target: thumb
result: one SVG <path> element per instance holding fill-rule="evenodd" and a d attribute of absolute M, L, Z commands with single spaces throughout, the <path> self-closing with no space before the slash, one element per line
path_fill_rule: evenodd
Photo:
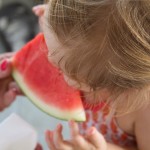
<path fill-rule="evenodd" d="M 94 127 L 92 127 L 88 129 L 87 134 L 87 138 L 90 143 L 95 146 L 96 149 L 100 149 L 105 150 L 107 149 L 107 144 L 102 134 L 98 132 L 96 128 Z"/>
<path fill-rule="evenodd" d="M 0 79 L 2 79 L 10 76 L 11 74 L 11 63 L 9 59 L 5 59 L 1 62 L 0 63 Z"/>

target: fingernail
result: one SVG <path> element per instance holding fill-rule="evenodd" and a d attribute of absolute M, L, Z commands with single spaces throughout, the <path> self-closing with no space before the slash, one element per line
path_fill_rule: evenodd
<path fill-rule="evenodd" d="M 95 133 L 95 129 L 94 128 L 90 128 L 88 132 L 89 135 L 93 135 Z"/>
<path fill-rule="evenodd" d="M 73 126 L 74 125 L 74 121 L 72 120 L 70 120 L 69 123 L 70 126 Z"/>
<path fill-rule="evenodd" d="M 5 71 L 8 65 L 8 61 L 6 60 L 4 60 L 0 66 L 1 70 L 4 71 Z"/>
<path fill-rule="evenodd" d="M 62 127 L 61 126 L 59 123 L 57 126 L 57 130 L 58 130 Z"/>

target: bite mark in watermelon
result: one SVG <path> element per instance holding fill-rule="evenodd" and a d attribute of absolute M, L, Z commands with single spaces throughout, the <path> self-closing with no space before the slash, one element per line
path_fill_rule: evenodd
<path fill-rule="evenodd" d="M 80 92 L 67 85 L 67 84 L 64 79 L 62 74 L 59 71 L 59 69 L 52 65 L 49 61 L 47 56 L 48 52 L 44 39 L 44 37 L 42 33 L 38 35 L 31 41 L 27 44 L 19 51 L 18 51 L 12 59 L 12 63 L 13 69 L 12 74 L 14 78 L 22 90 L 25 94 L 35 105 L 48 114 L 54 117 L 64 120 L 70 120 L 72 119 L 78 121 L 85 121 L 85 114 L 80 94 Z"/>

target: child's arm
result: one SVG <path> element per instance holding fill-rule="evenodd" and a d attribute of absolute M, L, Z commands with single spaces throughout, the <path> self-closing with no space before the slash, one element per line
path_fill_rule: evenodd
<path fill-rule="evenodd" d="M 92 150 L 90 149 L 95 150 L 139 150 L 135 148 L 123 148 L 116 145 L 111 144 L 107 143 L 102 135 L 97 131 L 95 127 L 91 127 L 87 132 L 87 135 L 83 137 L 84 136 L 80 135 L 79 129 L 77 124 L 74 122 L 70 122 L 70 128 L 71 136 L 71 140 L 64 140 L 62 134 L 62 126 L 60 125 L 59 124 L 55 131 L 47 131 L 46 136 L 46 140 L 49 147 L 52 150 L 62 149 L 67 150 Z"/>

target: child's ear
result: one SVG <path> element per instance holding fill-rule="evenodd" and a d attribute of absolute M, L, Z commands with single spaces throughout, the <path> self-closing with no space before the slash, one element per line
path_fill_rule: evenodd
<path fill-rule="evenodd" d="M 40 4 L 42 5 L 37 5 L 32 8 L 33 13 L 37 16 L 40 17 L 44 15 L 45 9 L 46 8 L 46 4 Z"/>

